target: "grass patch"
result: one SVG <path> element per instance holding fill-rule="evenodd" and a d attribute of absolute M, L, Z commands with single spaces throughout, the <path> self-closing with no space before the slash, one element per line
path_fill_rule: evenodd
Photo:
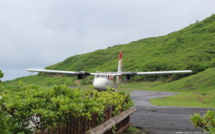
<path fill-rule="evenodd" d="M 150 82 L 147 81 L 143 82 L 131 82 L 123 83 L 116 88 L 119 89 L 123 89 L 138 90 L 151 90 L 151 88 L 164 84 L 164 82 L 162 81 L 158 81 Z"/>
<path fill-rule="evenodd" d="M 167 91 L 180 93 L 178 95 L 161 98 L 152 99 L 151 101 L 154 105 L 165 106 L 177 106 L 196 107 L 202 107 L 215 108 L 215 82 L 215 68 L 210 68 L 206 70 L 197 74 L 169 83 L 160 85 L 155 87 L 151 87 L 150 90 L 159 91 Z"/>
<path fill-rule="evenodd" d="M 68 86 L 76 86 L 76 84 L 74 82 L 76 78 L 77 77 L 55 77 L 39 76 L 28 76 L 19 78 L 16 79 L 11 81 L 7 81 L 3 83 L 10 85 L 15 85 L 20 81 L 22 81 L 27 84 L 31 84 L 43 86 L 61 85 L 64 84 Z"/>
<path fill-rule="evenodd" d="M 198 93 L 190 92 L 180 92 L 178 95 L 170 96 L 162 98 L 151 99 L 150 102 L 155 105 L 162 106 L 176 106 L 193 107 L 202 107 L 211 108 L 215 108 L 215 107 L 214 103 L 212 103 L 208 100 L 212 100 L 211 95 L 203 95 Z"/>

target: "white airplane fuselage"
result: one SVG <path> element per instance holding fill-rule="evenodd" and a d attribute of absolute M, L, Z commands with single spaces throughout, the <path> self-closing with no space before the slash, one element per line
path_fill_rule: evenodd
<path fill-rule="evenodd" d="M 102 73 L 98 75 L 95 75 L 93 83 L 94 88 L 98 90 L 108 90 L 106 89 L 110 87 L 111 88 L 112 88 L 116 87 L 115 80 L 114 82 L 114 77 L 112 75 L 102 74 Z"/>
<path fill-rule="evenodd" d="M 114 79 L 114 75 L 110 72 L 108 73 L 99 73 L 94 76 L 94 78 L 93 85 L 95 89 L 100 90 L 107 90 L 109 88 L 115 88 L 121 81 L 121 76 L 116 76 Z M 121 73 L 122 71 L 122 52 L 119 53 L 119 57 L 118 66 L 117 73 Z"/>

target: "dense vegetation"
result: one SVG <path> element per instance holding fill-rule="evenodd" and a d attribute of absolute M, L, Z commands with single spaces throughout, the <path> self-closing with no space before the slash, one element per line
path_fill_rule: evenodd
<path fill-rule="evenodd" d="M 38 86 L 32 85 L 25 85 L 24 83 L 20 82 L 18 86 L 12 90 L 10 90 L 3 88 L 1 90 L 2 99 L 0 99 L 0 133 L 3 134 L 15 133 L 22 132 L 26 134 L 34 133 L 32 131 L 44 130 L 44 129 L 58 124 L 67 122 L 71 119 L 79 117 L 85 117 L 91 119 L 92 114 L 96 112 L 99 116 L 99 120 L 103 118 L 104 110 L 106 106 L 112 106 L 115 108 L 112 112 L 114 116 L 118 114 L 121 110 L 125 110 L 131 107 L 133 104 L 129 96 L 122 92 L 114 92 L 110 90 L 106 92 L 100 92 L 93 90 L 82 91 L 79 89 L 72 89 L 65 86 L 56 86 L 52 88 L 42 88 Z"/>

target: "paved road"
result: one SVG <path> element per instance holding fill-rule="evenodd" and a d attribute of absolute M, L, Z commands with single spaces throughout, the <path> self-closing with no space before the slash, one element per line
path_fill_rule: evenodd
<path fill-rule="evenodd" d="M 145 130 L 147 134 L 195 134 L 200 134 L 201 131 L 202 133 L 202 129 L 198 128 L 194 128 L 190 120 L 190 116 L 191 116 L 195 113 L 200 113 L 204 114 L 208 109 L 204 108 L 186 107 L 181 107 L 159 106 L 155 106 L 151 104 L 148 100 L 154 98 L 158 98 L 177 94 L 176 93 L 166 92 L 142 91 L 134 91 L 131 93 L 131 97 L 136 106 L 137 110 L 134 114 L 131 115 L 131 122 L 133 126 L 141 127 Z"/>

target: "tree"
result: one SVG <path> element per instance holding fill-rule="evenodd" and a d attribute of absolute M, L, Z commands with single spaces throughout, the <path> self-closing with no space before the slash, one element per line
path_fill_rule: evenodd
<path fill-rule="evenodd" d="M 1 79 L 4 75 L 0 69 L 0 79 Z M 0 80 L 0 84 L 1 84 L 1 80 Z"/>
<path fill-rule="evenodd" d="M 1 79 L 4 75 L 0 69 L 0 77 Z"/>

